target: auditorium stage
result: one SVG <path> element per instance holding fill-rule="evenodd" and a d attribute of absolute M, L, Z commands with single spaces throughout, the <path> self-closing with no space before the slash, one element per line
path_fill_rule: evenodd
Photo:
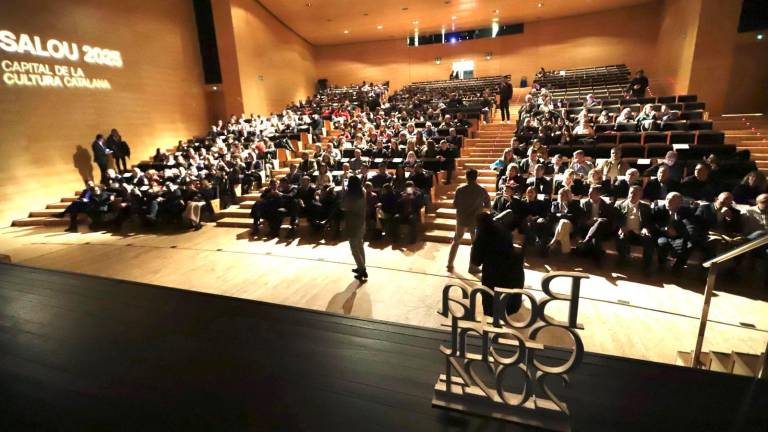
<path fill-rule="evenodd" d="M 445 284 L 454 283 L 472 286 L 479 284 L 476 277 L 466 272 L 470 247 L 461 246 L 454 274 L 446 272 L 445 265 L 449 245 L 428 242 L 397 250 L 387 243 L 370 245 L 366 243 L 370 280 L 362 286 L 351 277 L 352 261 L 347 242 L 327 243 L 303 236 L 293 240 L 251 240 L 243 229 L 206 227 L 196 232 L 148 232 L 130 235 L 99 232 L 65 233 L 60 228 L 18 227 L 0 229 L 0 254 L 9 255 L 14 263 L 41 268 L 62 270 L 255 300 L 384 321 L 441 329 L 445 323 L 436 312 L 440 306 L 440 291 Z M 541 295 L 539 279 L 548 270 L 580 270 L 593 275 L 583 283 L 578 321 L 585 326 L 580 332 L 587 351 L 666 363 L 676 363 L 677 351 L 690 351 L 694 348 L 702 302 L 703 279 L 690 272 L 681 277 L 644 275 L 637 264 L 616 270 L 610 257 L 601 269 L 586 260 L 557 257 L 544 261 L 532 257 L 526 264 L 526 284 L 537 297 Z M 704 350 L 760 354 L 768 340 L 768 292 L 748 288 L 749 278 L 735 279 L 727 273 L 713 300 Z M 560 319 L 565 319 L 566 311 L 564 305 L 547 310 Z M 559 341 L 552 339 L 547 342 L 557 347 Z M 124 284 L 124 290 L 132 290 L 132 284 Z"/>
<path fill-rule="evenodd" d="M 496 421 L 431 408 L 432 388 L 446 361 L 437 348 L 449 335 L 444 331 L 155 286 L 112 279 L 0 264 L 0 425 L 1 430 L 306 430 L 403 431 L 410 430 L 473 431 L 530 430 Z M 743 377 L 596 354 L 587 354 L 581 366 L 570 374 L 570 387 L 556 391 L 569 402 L 575 431 L 765 430 L 768 423 L 768 383 Z M 539 359 L 564 355 L 548 349 Z"/>

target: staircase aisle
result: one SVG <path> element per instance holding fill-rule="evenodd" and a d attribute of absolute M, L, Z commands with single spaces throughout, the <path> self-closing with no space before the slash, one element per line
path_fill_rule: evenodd
<path fill-rule="evenodd" d="M 491 123 L 479 126 L 478 131 L 470 138 L 465 139 L 460 158 L 456 160 L 456 170 L 454 174 L 454 180 L 451 185 L 436 184 L 436 192 L 437 198 L 426 213 L 424 240 L 445 243 L 452 242 L 455 225 L 456 213 L 452 203 L 456 188 L 465 182 L 465 173 L 467 169 L 473 168 L 478 170 L 478 182 L 488 191 L 492 199 L 496 191 L 496 172 L 490 169 L 490 165 L 499 158 L 504 149 L 508 147 L 515 131 L 521 96 L 525 94 L 519 89 L 515 89 L 516 98 L 512 101 L 517 103 L 509 107 L 512 117 L 511 124 L 502 124 L 500 114 L 497 110 Z M 467 232 L 462 240 L 462 244 L 470 244 L 470 237 Z"/>
<path fill-rule="evenodd" d="M 725 133 L 726 137 L 726 143 L 731 144 L 735 144 L 739 150 L 749 150 L 751 154 L 751 159 L 754 160 L 757 166 L 764 174 L 768 174 L 768 127 L 768 117 L 765 115 L 751 115 L 749 116 L 716 116 L 710 119 L 714 121 L 714 128 Z"/>

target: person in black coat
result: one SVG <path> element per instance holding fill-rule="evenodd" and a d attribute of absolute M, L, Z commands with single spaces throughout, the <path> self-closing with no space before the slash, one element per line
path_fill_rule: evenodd
<path fill-rule="evenodd" d="M 717 197 L 714 202 L 701 204 L 695 212 L 694 244 L 702 249 L 706 259 L 713 257 L 729 248 L 734 247 L 741 243 L 742 226 L 741 221 L 741 212 L 733 206 L 733 195 L 729 192 L 722 192 Z"/>
<path fill-rule="evenodd" d="M 524 198 L 520 204 L 519 232 L 524 236 L 523 248 L 525 249 L 531 246 L 537 247 L 543 252 L 545 248 L 545 241 L 549 227 L 547 220 L 549 205 L 549 198 L 543 200 L 538 198 L 538 190 L 533 186 L 529 186 L 526 190 Z"/>
<path fill-rule="evenodd" d="M 491 214 L 496 222 L 500 223 L 503 227 L 507 228 L 510 232 L 518 228 L 522 212 L 521 200 L 514 195 L 514 188 L 512 184 L 505 184 L 502 188 L 503 193 L 494 200 L 491 210 Z"/>
<path fill-rule="evenodd" d="M 523 289 L 525 279 L 523 255 L 515 251 L 511 233 L 494 221 L 489 213 L 480 213 L 477 217 L 477 233 L 471 249 L 470 262 L 475 266 L 482 266 L 481 284 L 492 290 L 496 288 Z M 522 295 L 512 295 L 506 301 L 506 314 L 511 315 L 518 311 L 522 303 Z M 482 295 L 482 302 L 485 315 L 492 316 L 493 312 L 493 298 L 489 295 Z"/>
<path fill-rule="evenodd" d="M 705 201 L 710 202 L 714 200 L 717 193 L 717 187 L 710 177 L 711 169 L 709 165 L 703 162 L 696 165 L 694 171 L 694 175 L 686 177 L 681 184 L 681 192 L 685 196 L 698 201 Z"/>
<path fill-rule="evenodd" d="M 122 138 L 118 131 L 116 129 L 112 129 L 110 135 L 106 138 L 105 147 L 112 152 L 113 157 L 115 161 L 115 166 L 118 172 L 126 172 L 128 171 L 126 159 L 130 159 L 130 148 L 126 142 Z"/>
<path fill-rule="evenodd" d="M 652 202 L 657 200 L 664 199 L 672 192 L 679 192 L 680 188 L 680 183 L 670 178 L 669 169 L 667 165 L 662 164 L 658 169 L 655 177 L 649 180 L 644 187 L 643 194 L 644 199 Z"/>
<path fill-rule="evenodd" d="M 646 97 L 645 96 L 646 91 L 649 84 L 648 78 L 644 74 L 644 70 L 640 69 L 642 70 L 638 70 L 636 75 L 630 82 L 624 92 L 631 94 L 631 97 L 636 98 Z"/>
<path fill-rule="evenodd" d="M 455 168 L 455 154 L 454 150 L 449 148 L 448 142 L 444 140 L 440 142 L 440 146 L 437 152 L 437 159 L 440 161 L 441 169 L 446 172 L 446 178 L 444 182 L 445 185 L 451 184 L 454 170 Z"/>
<path fill-rule="evenodd" d="M 506 121 L 508 123 L 511 119 L 509 108 L 509 103 L 512 97 L 513 93 L 513 88 L 511 83 L 509 77 L 504 77 L 499 87 L 499 108 L 501 112 L 501 119 L 502 123 Z"/>
<path fill-rule="evenodd" d="M 693 214 L 690 208 L 683 205 L 683 196 L 677 192 L 671 192 L 666 196 L 665 203 L 653 205 L 653 235 L 657 243 L 657 256 L 660 271 L 665 271 L 669 255 L 676 259 L 672 269 L 679 272 L 686 264 L 690 253 L 691 244 L 689 231 L 692 221 Z"/>
<path fill-rule="evenodd" d="M 98 134 L 92 144 L 93 158 L 94 163 L 96 163 L 100 171 L 100 183 L 105 184 L 106 172 L 108 168 L 108 155 L 112 154 L 112 151 L 107 148 L 105 144 L 105 140 L 103 134 Z"/>
<path fill-rule="evenodd" d="M 542 195 L 548 200 L 551 196 L 553 187 L 551 181 L 545 177 L 544 178 L 545 167 L 542 163 L 535 166 L 535 175 L 528 178 L 526 186 L 535 188 L 537 195 Z"/>
<path fill-rule="evenodd" d="M 584 214 L 584 223 L 577 228 L 583 238 L 576 247 L 578 252 L 585 254 L 591 255 L 596 259 L 600 259 L 604 254 L 602 244 L 609 236 L 615 232 L 616 213 L 615 208 L 602 199 L 602 190 L 600 186 L 592 186 L 589 191 L 588 198 L 584 199 L 581 203 Z"/>

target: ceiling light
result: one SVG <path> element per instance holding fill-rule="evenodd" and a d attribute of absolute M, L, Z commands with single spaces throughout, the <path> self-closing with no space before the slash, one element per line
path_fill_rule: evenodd
<path fill-rule="evenodd" d="M 348 34 L 349 32 L 349 30 L 344 30 L 343 32 L 344 34 Z"/>
<path fill-rule="evenodd" d="M 499 10 L 497 9 L 498 10 L 494 10 L 493 13 L 495 14 L 499 14 Z"/>
<path fill-rule="evenodd" d="M 763 40 L 764 38 L 764 34 L 762 33 L 758 33 L 756 36 L 757 40 Z"/>
<path fill-rule="evenodd" d="M 539 2 L 538 5 L 539 8 L 542 8 L 543 6 L 543 2 Z"/>
<path fill-rule="evenodd" d="M 377 25 L 377 29 L 381 30 L 382 28 L 383 30 L 383 25 Z"/>
<path fill-rule="evenodd" d="M 455 16 L 451 16 L 451 19 L 454 20 L 458 17 Z"/>
<path fill-rule="evenodd" d="M 498 22 L 499 20 L 499 18 L 493 18 L 492 21 L 494 22 Z"/>
<path fill-rule="evenodd" d="M 412 24 L 417 25 L 420 23 L 418 22 L 420 21 L 416 20 L 412 22 Z"/>

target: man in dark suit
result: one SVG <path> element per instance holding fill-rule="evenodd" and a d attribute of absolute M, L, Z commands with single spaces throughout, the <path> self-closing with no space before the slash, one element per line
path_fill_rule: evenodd
<path fill-rule="evenodd" d="M 648 78 L 644 74 L 644 70 L 638 70 L 635 77 L 630 81 L 625 90 L 626 93 L 631 94 L 631 97 L 636 98 L 640 98 L 645 96 L 646 90 L 649 84 Z"/>
<path fill-rule="evenodd" d="M 524 235 L 524 241 L 523 245 L 524 249 L 530 246 L 539 247 L 543 254 L 545 251 L 545 240 L 549 226 L 547 221 L 549 206 L 549 197 L 545 200 L 539 199 L 537 189 L 533 186 L 529 186 L 526 190 L 524 197 L 520 204 L 520 216 L 519 229 L 520 233 Z"/>
<path fill-rule="evenodd" d="M 582 234 L 583 239 L 577 246 L 577 252 L 592 256 L 597 260 L 601 259 L 604 253 L 602 246 L 602 242 L 615 231 L 615 208 L 602 199 L 602 191 L 600 186 L 592 186 L 589 191 L 588 198 L 584 199 L 581 204 L 585 216 L 584 223 L 578 227 L 578 231 Z"/>
<path fill-rule="evenodd" d="M 651 202 L 666 198 L 670 192 L 679 192 L 680 184 L 670 177 L 669 168 L 667 165 L 662 164 L 659 167 L 655 177 L 649 180 L 646 184 L 643 190 L 643 197 Z"/>
<path fill-rule="evenodd" d="M 669 192 L 663 204 L 654 205 L 653 210 L 654 227 L 653 234 L 656 239 L 657 247 L 659 270 L 665 271 L 668 255 L 676 259 L 672 269 L 678 272 L 686 265 L 691 248 L 689 228 L 693 214 L 690 207 L 683 206 L 683 196 L 677 192 Z"/>
<path fill-rule="evenodd" d="M 713 257 L 727 249 L 737 246 L 743 242 L 741 220 L 741 212 L 733 206 L 733 195 L 729 192 L 722 192 L 717 197 L 714 202 L 701 204 L 696 211 L 695 216 L 696 227 L 694 231 L 694 245 L 701 247 L 706 259 Z"/>
<path fill-rule="evenodd" d="M 511 83 L 509 77 L 504 77 L 500 85 L 499 90 L 499 97 L 500 99 L 499 108 L 501 112 L 501 120 L 503 124 L 505 122 L 510 123 L 511 117 L 510 118 L 509 103 L 513 94 L 513 88 Z"/>
<path fill-rule="evenodd" d="M 544 176 L 545 168 L 544 164 L 540 163 L 535 166 L 535 174 L 527 179 L 526 185 L 529 187 L 534 187 L 537 195 L 543 195 L 546 199 L 550 199 L 552 192 L 552 182 Z"/>
<path fill-rule="evenodd" d="M 303 177 L 304 177 L 302 173 L 298 171 L 298 167 L 295 163 L 291 163 L 289 167 L 289 172 L 285 176 L 290 184 L 295 185 L 299 185 Z"/>
<path fill-rule="evenodd" d="M 491 214 L 495 221 L 499 223 L 510 231 L 514 231 L 519 225 L 522 214 L 521 209 L 521 201 L 514 193 L 514 188 L 512 184 L 508 184 L 503 187 L 503 193 L 494 200 L 491 210 Z"/>
<path fill-rule="evenodd" d="M 100 179 L 100 183 L 104 184 L 106 177 L 106 172 L 108 168 L 108 156 L 113 152 L 106 148 L 104 136 L 102 134 L 98 134 L 92 144 L 93 157 L 93 161 L 98 165 L 100 172 L 101 177 Z"/>
<path fill-rule="evenodd" d="M 521 160 L 518 164 L 520 168 L 520 174 L 525 177 L 534 176 L 535 172 L 536 166 L 545 162 L 538 158 L 538 153 L 532 150 L 526 159 Z"/>
<path fill-rule="evenodd" d="M 694 175 L 686 177 L 681 184 L 681 192 L 685 196 L 698 201 L 713 201 L 717 193 L 716 186 L 710 177 L 711 167 L 707 164 L 702 162 L 697 164 L 694 170 Z"/>
<path fill-rule="evenodd" d="M 653 223 L 652 211 L 649 205 L 641 201 L 642 194 L 642 190 L 641 186 L 635 185 L 630 187 L 628 197 L 624 200 L 616 204 L 619 214 L 619 230 L 616 242 L 616 248 L 621 262 L 625 262 L 630 255 L 630 245 L 638 245 L 642 246 L 643 252 L 643 262 L 645 270 L 650 270 L 654 247 L 654 243 L 652 235 Z"/>
<path fill-rule="evenodd" d="M 625 178 L 618 179 L 611 188 L 611 196 L 617 201 L 623 200 L 624 198 L 628 196 L 630 188 L 637 185 L 642 185 L 642 181 L 638 169 L 630 168 L 626 173 Z"/>
<path fill-rule="evenodd" d="M 318 214 L 317 207 L 319 205 L 316 200 L 316 189 L 311 184 L 311 180 L 309 176 L 305 176 L 301 178 L 299 186 L 296 193 L 296 203 L 298 207 L 299 217 L 304 217 L 309 221 L 311 226 L 316 227 L 316 215 Z"/>
<path fill-rule="evenodd" d="M 370 178 L 370 182 L 373 184 L 374 190 L 378 191 L 382 188 L 384 184 L 392 182 L 392 176 L 387 173 L 387 167 L 385 162 L 381 162 L 378 167 L 378 172 Z"/>
<path fill-rule="evenodd" d="M 558 200 L 552 202 L 548 219 L 550 231 L 554 231 L 553 238 L 547 247 L 551 250 L 558 251 L 562 253 L 569 253 L 571 250 L 571 235 L 581 224 L 583 217 L 583 211 L 579 201 L 573 199 L 573 194 L 569 188 L 561 188 L 558 192 Z"/>

